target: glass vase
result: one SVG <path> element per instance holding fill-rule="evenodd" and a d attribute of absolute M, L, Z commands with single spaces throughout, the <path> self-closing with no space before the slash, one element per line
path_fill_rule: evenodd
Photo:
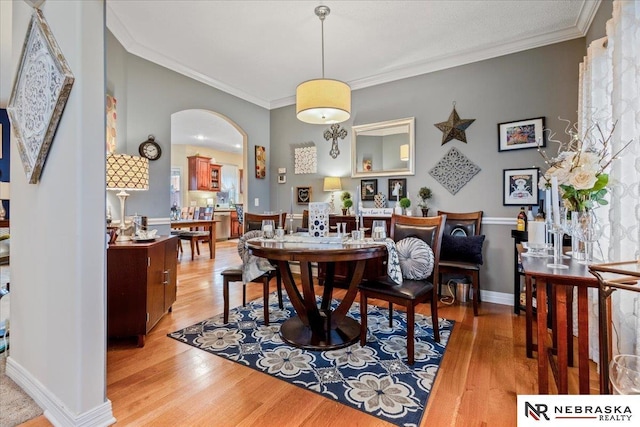
<path fill-rule="evenodd" d="M 585 247 L 584 243 L 578 236 L 577 232 L 579 217 L 580 212 L 576 211 L 571 211 L 571 223 L 570 228 L 571 232 L 567 234 L 571 235 L 572 253 L 572 258 L 578 261 L 584 261 L 585 257 Z"/>
<path fill-rule="evenodd" d="M 589 264 L 593 262 L 593 251 L 594 245 L 602 235 L 602 228 L 598 221 L 594 211 L 589 209 L 578 213 L 577 225 L 576 226 L 575 233 L 584 246 L 584 256 L 582 262 Z"/>

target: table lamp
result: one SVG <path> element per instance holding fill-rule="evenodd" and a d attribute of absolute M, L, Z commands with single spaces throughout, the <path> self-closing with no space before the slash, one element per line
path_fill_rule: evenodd
<path fill-rule="evenodd" d="M 326 192 L 331 192 L 331 197 L 329 205 L 330 207 L 330 212 L 334 212 L 334 192 L 342 190 L 340 177 L 325 177 L 324 180 L 323 190 Z"/>
<path fill-rule="evenodd" d="M 125 203 L 126 199 L 129 195 L 125 190 L 135 191 L 148 190 L 149 184 L 149 166 L 148 159 L 142 157 L 123 154 L 111 154 L 107 156 L 107 172 L 106 176 L 107 190 L 120 191 L 116 194 L 120 201 L 120 231 L 117 241 L 124 241 L 131 239 L 123 234 L 126 228 L 125 221 Z"/>
<path fill-rule="evenodd" d="M 10 200 L 10 183 L 8 182 L 0 182 L 0 220 L 4 220 L 6 217 L 6 211 L 4 207 L 4 201 L 6 200 Z"/>

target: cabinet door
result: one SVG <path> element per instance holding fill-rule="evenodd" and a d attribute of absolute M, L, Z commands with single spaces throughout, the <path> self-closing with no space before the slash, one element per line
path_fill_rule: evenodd
<path fill-rule="evenodd" d="M 176 300 L 177 290 L 177 246 L 178 238 L 169 239 L 169 240 L 165 243 L 164 264 L 164 269 L 163 278 L 165 290 L 164 297 L 164 312 L 169 311 Z"/>
<path fill-rule="evenodd" d="M 209 169 L 210 179 L 210 191 L 220 191 L 221 183 L 221 165 L 211 164 Z"/>
<path fill-rule="evenodd" d="M 148 247 L 147 286 L 147 310 L 149 317 L 146 327 L 146 332 L 150 331 L 165 313 L 165 288 L 164 281 L 165 247 L 161 243 Z"/>
<path fill-rule="evenodd" d="M 189 184 L 188 188 L 190 191 L 197 190 L 210 191 L 210 158 L 199 156 L 188 156 L 189 180 Z"/>
<path fill-rule="evenodd" d="M 118 337 L 144 335 L 146 328 L 147 276 L 147 251 L 143 248 L 128 248 L 126 249 L 108 249 L 107 254 L 107 332 L 109 337 Z"/>

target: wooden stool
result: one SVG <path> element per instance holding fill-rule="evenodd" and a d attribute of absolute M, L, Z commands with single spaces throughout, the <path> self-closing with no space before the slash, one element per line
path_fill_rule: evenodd
<path fill-rule="evenodd" d="M 272 277 L 277 276 L 277 290 L 278 294 L 279 308 L 283 310 L 283 305 L 281 283 L 281 277 L 274 271 L 268 271 L 251 282 L 260 283 L 260 281 L 263 285 L 264 313 L 265 325 L 269 325 L 269 282 Z M 223 293 L 224 309 L 223 320 L 225 324 L 228 323 L 229 307 L 229 282 L 242 282 L 242 267 L 237 267 L 235 268 L 227 268 L 220 273 L 223 277 Z M 243 283 L 243 307 L 246 306 L 246 284 Z"/>

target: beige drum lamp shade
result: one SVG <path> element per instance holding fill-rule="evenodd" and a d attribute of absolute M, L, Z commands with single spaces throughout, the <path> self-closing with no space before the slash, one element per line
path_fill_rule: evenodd
<path fill-rule="evenodd" d="M 304 82 L 298 85 L 296 92 L 296 110 L 297 118 L 304 122 L 314 124 L 327 124 L 340 123 L 349 119 L 351 107 L 351 93 L 349 85 L 338 80 L 328 79 L 316 79 Z"/>
<path fill-rule="evenodd" d="M 325 192 L 332 191 L 337 191 L 342 190 L 340 178 L 338 177 L 325 177 L 324 180 L 323 189 Z"/>

